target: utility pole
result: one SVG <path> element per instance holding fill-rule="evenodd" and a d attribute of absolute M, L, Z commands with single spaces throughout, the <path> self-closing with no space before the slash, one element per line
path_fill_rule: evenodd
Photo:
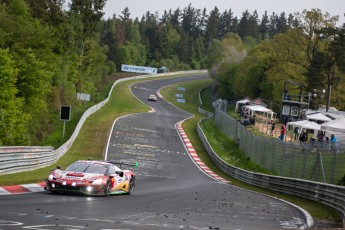
<path fill-rule="evenodd" d="M 328 80 L 327 84 L 328 82 L 327 87 L 328 87 L 327 90 L 327 97 L 326 108 L 326 112 L 328 112 L 330 107 L 331 91 L 331 86 L 333 74 L 333 71 L 331 70 L 328 75 L 328 79 L 326 80 Z"/>

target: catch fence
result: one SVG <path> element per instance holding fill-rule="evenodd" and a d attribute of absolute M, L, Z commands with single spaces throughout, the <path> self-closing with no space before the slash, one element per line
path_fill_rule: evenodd
<path fill-rule="evenodd" d="M 332 184 L 337 184 L 345 174 L 345 146 L 341 143 L 311 142 L 299 144 L 298 142 L 286 142 L 274 137 L 270 138 L 266 136 L 261 136 L 253 133 L 234 118 L 222 111 L 216 109 L 214 119 L 216 127 L 229 137 L 237 141 L 241 150 L 253 161 L 261 165 L 270 171 L 274 175 L 320 182 Z"/>

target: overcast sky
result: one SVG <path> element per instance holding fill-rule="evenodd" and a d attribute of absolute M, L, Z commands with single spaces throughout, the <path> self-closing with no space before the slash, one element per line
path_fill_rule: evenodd
<path fill-rule="evenodd" d="M 231 9 L 238 18 L 240 18 L 243 12 L 247 10 L 251 13 L 255 10 L 257 10 L 260 20 L 265 11 L 267 11 L 269 15 L 273 12 L 280 14 L 281 12 L 290 13 L 301 12 L 305 9 L 309 10 L 317 8 L 323 11 L 323 13 L 327 12 L 334 16 L 338 15 L 341 23 L 345 22 L 344 16 L 345 10 L 345 0 L 188 0 L 143 0 L 107 0 L 107 2 L 104 10 L 105 14 L 105 18 L 109 18 L 113 16 L 113 14 L 122 15 L 121 13 L 126 6 L 129 8 L 131 19 L 137 17 L 140 19 L 148 10 L 152 13 L 158 12 L 161 17 L 165 10 L 169 11 L 169 9 L 176 10 L 177 8 L 184 9 L 190 2 L 194 8 L 199 9 L 207 8 L 208 14 L 216 5 L 222 14 L 226 10 Z"/>

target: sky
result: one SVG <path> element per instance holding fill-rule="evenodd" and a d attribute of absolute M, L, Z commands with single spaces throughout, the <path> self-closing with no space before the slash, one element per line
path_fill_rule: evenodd
<path fill-rule="evenodd" d="M 345 19 L 344 15 L 345 11 L 345 0 L 191 0 L 187 1 L 183 0 L 125 0 L 108 0 L 104 9 L 105 14 L 105 18 L 111 18 L 113 14 L 122 15 L 122 11 L 127 7 L 129 8 L 130 16 L 133 19 L 137 17 L 140 19 L 148 10 L 152 13 L 158 12 L 161 17 L 165 10 L 169 11 L 169 9 L 175 10 L 178 8 L 183 9 L 188 6 L 189 2 L 196 9 L 206 9 L 208 13 L 216 6 L 222 14 L 226 10 L 231 9 L 238 18 L 240 18 L 243 12 L 247 10 L 251 13 L 255 10 L 257 10 L 260 20 L 265 11 L 267 11 L 269 16 L 273 12 L 279 14 L 284 12 L 288 15 L 290 13 L 301 12 L 305 9 L 309 10 L 318 8 L 324 13 L 328 12 L 332 16 L 338 15 L 340 23 L 345 23 Z"/>

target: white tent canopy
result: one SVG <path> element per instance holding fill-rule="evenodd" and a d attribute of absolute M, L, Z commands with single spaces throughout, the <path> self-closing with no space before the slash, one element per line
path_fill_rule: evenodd
<path fill-rule="evenodd" d="M 274 112 L 272 110 L 259 105 L 246 105 L 242 107 L 247 108 L 250 110 L 254 112 L 259 112 L 264 113 L 270 115 L 271 119 L 275 118 L 274 117 L 273 114 L 274 116 Z"/>
<path fill-rule="evenodd" d="M 307 120 L 313 120 L 327 122 L 333 120 L 328 117 L 324 115 L 319 112 L 315 112 L 317 113 L 308 113 L 306 114 Z"/>
<path fill-rule="evenodd" d="M 345 118 L 343 117 L 324 123 L 321 125 L 321 129 L 327 131 L 332 131 L 345 132 Z"/>
<path fill-rule="evenodd" d="M 306 120 L 300 120 L 302 121 L 288 122 L 287 121 L 287 126 L 299 127 L 307 129 L 318 130 L 322 129 L 321 128 L 321 125 L 316 123 L 317 122 L 314 122 Z"/>
<path fill-rule="evenodd" d="M 287 123 L 287 127 L 288 129 L 290 125 L 291 127 L 292 125 L 293 129 L 296 127 L 300 128 L 299 129 L 298 134 L 298 139 L 300 134 L 300 133 L 302 129 L 305 129 L 314 130 L 314 138 L 317 138 L 317 134 L 320 129 L 321 129 L 321 125 L 315 122 L 310 121 L 306 120 L 300 120 L 302 121 L 288 122 Z"/>
<path fill-rule="evenodd" d="M 238 110 L 239 105 L 242 104 L 244 105 L 249 102 L 250 104 L 250 100 L 246 99 L 242 99 L 244 100 L 237 101 L 236 104 L 235 112 L 239 111 Z"/>

